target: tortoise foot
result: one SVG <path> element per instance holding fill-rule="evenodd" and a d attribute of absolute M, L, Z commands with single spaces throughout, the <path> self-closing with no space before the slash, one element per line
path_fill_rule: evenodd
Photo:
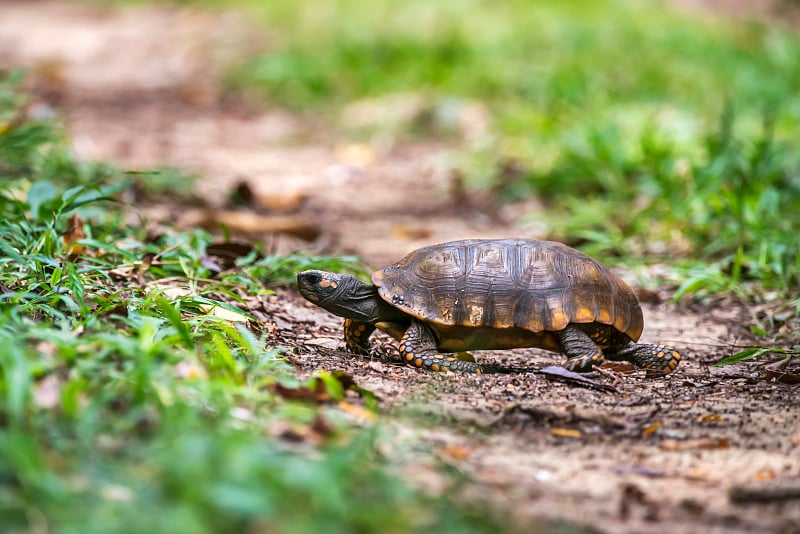
<path fill-rule="evenodd" d="M 645 369 L 647 378 L 656 378 L 665 376 L 675 370 L 681 361 L 681 357 L 680 353 L 673 349 L 662 345 L 643 345 L 641 349 L 639 350 L 633 363 Z"/>
<path fill-rule="evenodd" d="M 590 372 L 595 365 L 601 365 L 605 360 L 605 359 L 602 353 L 599 349 L 594 353 L 587 354 L 581 356 L 568 358 L 563 365 L 567 370 L 577 372 Z"/>
<path fill-rule="evenodd" d="M 617 353 L 605 355 L 610 359 L 628 361 L 639 367 L 645 369 L 647 378 L 656 378 L 665 376 L 675 370 L 680 363 L 681 357 L 680 353 L 673 348 L 662 345 L 640 344 L 630 343 L 627 347 Z"/>

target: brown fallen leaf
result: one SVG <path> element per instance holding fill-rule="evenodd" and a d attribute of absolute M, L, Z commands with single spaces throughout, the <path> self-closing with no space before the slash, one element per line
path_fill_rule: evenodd
<path fill-rule="evenodd" d="M 327 438 L 333 434 L 335 429 L 333 425 L 321 414 L 317 413 L 314 419 L 310 425 L 309 424 L 309 429 L 317 435 L 323 438 Z"/>
<path fill-rule="evenodd" d="M 754 478 L 757 480 L 773 480 L 776 476 L 776 472 L 771 469 L 762 469 L 755 473 Z"/>
<path fill-rule="evenodd" d="M 414 227 L 404 224 L 397 224 L 392 227 L 392 236 L 398 238 L 407 240 L 422 239 L 426 239 L 432 235 L 432 230 L 428 227 Z"/>
<path fill-rule="evenodd" d="M 468 459 L 473 452 L 472 448 L 467 446 L 451 444 L 452 445 L 447 445 L 439 449 L 440 455 L 448 459 L 458 462 L 462 462 Z"/>
<path fill-rule="evenodd" d="M 696 420 L 697 423 L 714 422 L 719 422 L 722 420 L 722 416 L 715 414 L 703 414 L 705 415 L 698 416 Z"/>
<path fill-rule="evenodd" d="M 729 489 L 729 500 L 734 503 L 762 503 L 777 502 L 791 500 L 800 500 L 800 486 L 775 483 L 761 483 L 761 484 L 749 486 L 735 486 Z"/>
<path fill-rule="evenodd" d="M 313 380 L 310 386 L 300 386 L 293 388 L 285 386 L 279 382 L 274 383 L 269 385 L 267 389 L 271 392 L 284 398 L 290 400 L 295 400 L 319 403 L 329 402 L 332 398 L 325 385 L 321 380 Z"/>
<path fill-rule="evenodd" d="M 83 224 L 77 212 L 68 220 L 66 231 L 62 237 L 63 244 L 67 247 L 67 256 L 73 260 L 81 256 L 93 256 L 93 253 L 87 253 L 86 247 L 77 241 L 87 238 L 83 228 Z"/>
<path fill-rule="evenodd" d="M 309 197 L 308 193 L 304 192 L 294 192 L 283 194 L 260 194 L 255 197 L 255 202 L 257 207 L 263 208 L 273 213 L 294 213 L 299 211 L 307 201 Z"/>
<path fill-rule="evenodd" d="M 800 374 L 788 372 L 766 369 L 764 377 L 767 382 L 777 382 L 785 384 L 800 384 Z"/>
<path fill-rule="evenodd" d="M 335 427 L 321 414 L 317 413 L 313 421 L 308 424 L 299 424 L 286 421 L 277 421 L 271 425 L 270 430 L 271 435 L 288 441 L 300 443 L 307 443 L 317 446 L 323 445 L 327 440 L 331 436 L 335 433 Z"/>
<path fill-rule="evenodd" d="M 697 438 L 699 439 L 682 440 L 684 441 L 674 440 L 665 440 L 661 442 L 661 448 L 665 450 L 678 451 L 696 449 L 725 449 L 730 447 L 730 441 L 726 438 Z"/>
<path fill-rule="evenodd" d="M 629 374 L 633 373 L 638 369 L 632 363 L 624 361 L 607 361 L 603 363 L 602 367 L 608 369 L 612 370 L 618 373 Z"/>
<path fill-rule="evenodd" d="M 344 401 L 340 401 L 339 406 L 342 410 L 361 419 L 369 421 L 373 421 L 377 419 L 376 414 L 363 407 Z"/>
<path fill-rule="evenodd" d="M 60 104 L 63 100 L 67 83 L 66 69 L 64 60 L 59 58 L 46 58 L 37 61 L 30 69 L 27 74 L 33 89 L 38 96 L 51 105 Z"/>
<path fill-rule="evenodd" d="M 581 438 L 583 435 L 581 431 L 576 429 L 560 428 L 551 428 L 550 431 L 551 435 L 562 437 L 577 438 Z"/>
<path fill-rule="evenodd" d="M 320 235 L 321 231 L 319 227 L 305 217 L 297 215 L 263 215 L 247 211 L 222 210 L 204 209 L 199 208 L 185 211 L 178 220 L 179 226 L 200 226 L 213 229 L 222 225 L 233 231 L 238 231 L 253 234 L 276 233 L 285 233 L 306 240 L 314 240 Z"/>
<path fill-rule="evenodd" d="M 337 370 L 329 373 L 322 373 L 318 376 L 313 377 L 306 385 L 290 388 L 278 382 L 268 386 L 268 390 L 275 394 L 287 399 L 319 403 L 324 403 L 335 400 L 334 395 L 338 398 L 339 394 L 336 390 L 347 391 L 353 391 L 362 397 L 372 400 L 380 400 L 374 393 L 357 385 L 352 377 L 343 371 Z"/>
<path fill-rule="evenodd" d="M 329 373 L 341 386 L 344 391 L 353 391 L 361 397 L 365 399 L 380 401 L 381 399 L 375 393 L 370 390 L 363 388 L 356 383 L 354 378 L 349 374 L 342 370 L 334 370 Z"/>
<path fill-rule="evenodd" d="M 641 431 L 643 437 L 650 435 L 658 430 L 663 427 L 663 422 L 660 420 L 649 425 Z"/>
<path fill-rule="evenodd" d="M 156 257 L 155 253 L 146 253 L 142 258 L 138 269 L 137 276 L 138 280 L 140 284 L 144 282 L 144 276 L 150 268 L 152 264 Z"/>
<path fill-rule="evenodd" d="M 218 266 L 223 270 L 235 268 L 237 259 L 247 256 L 255 251 L 255 247 L 252 244 L 240 242 L 218 242 L 209 244 L 206 248 L 206 255 L 213 258 Z"/>

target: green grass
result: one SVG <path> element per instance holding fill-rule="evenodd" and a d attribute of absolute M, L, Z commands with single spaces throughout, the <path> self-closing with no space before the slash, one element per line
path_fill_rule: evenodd
<path fill-rule="evenodd" d="M 16 76 L 0 76 L 0 399 L 0 529 L 4 532 L 209 532 L 232 531 L 306 532 L 399 532 L 439 530 L 445 532 L 491 532 L 504 526 L 484 513 L 480 504 L 456 502 L 460 480 L 452 476 L 452 495 L 430 495 L 401 481 L 397 474 L 404 466 L 380 452 L 389 444 L 394 458 L 410 454 L 410 447 L 387 436 L 372 395 L 362 390 L 364 419 L 356 423 L 337 403 L 359 403 L 343 393 L 347 384 L 334 373 L 320 372 L 304 384 L 294 377 L 281 347 L 272 346 L 247 303 L 272 292 L 271 284 L 310 264 L 325 268 L 359 270 L 351 259 L 247 255 L 221 273 L 206 258 L 212 238 L 207 232 L 173 232 L 152 238 L 142 226 L 124 226 L 118 196 L 135 175 L 125 175 L 108 166 L 89 166 L 73 160 L 55 123 L 29 118 Z M 287 388 L 309 388 L 304 401 L 286 393 Z"/>

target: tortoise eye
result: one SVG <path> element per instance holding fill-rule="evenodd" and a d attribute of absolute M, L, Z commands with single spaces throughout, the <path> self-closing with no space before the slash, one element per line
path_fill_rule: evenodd
<path fill-rule="evenodd" d="M 308 272 L 306 275 L 306 279 L 310 284 L 317 285 L 322 281 L 322 277 L 320 273 L 311 271 L 313 272 Z"/>

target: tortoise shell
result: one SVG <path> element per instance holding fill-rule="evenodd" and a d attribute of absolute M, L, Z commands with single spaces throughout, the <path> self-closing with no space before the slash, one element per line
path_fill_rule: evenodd
<path fill-rule="evenodd" d="M 451 242 L 425 247 L 412 252 L 395 264 L 373 273 L 372 280 L 384 300 L 409 315 L 425 322 L 437 335 L 440 348 L 453 351 L 537 346 L 559 351 L 559 343 L 554 333 L 563 329 L 570 323 L 597 323 L 611 326 L 634 341 L 638 341 L 643 329 L 643 316 L 638 300 L 630 287 L 610 270 L 592 258 L 568 246 L 555 242 L 519 239 L 487 240 L 476 239 Z"/>

